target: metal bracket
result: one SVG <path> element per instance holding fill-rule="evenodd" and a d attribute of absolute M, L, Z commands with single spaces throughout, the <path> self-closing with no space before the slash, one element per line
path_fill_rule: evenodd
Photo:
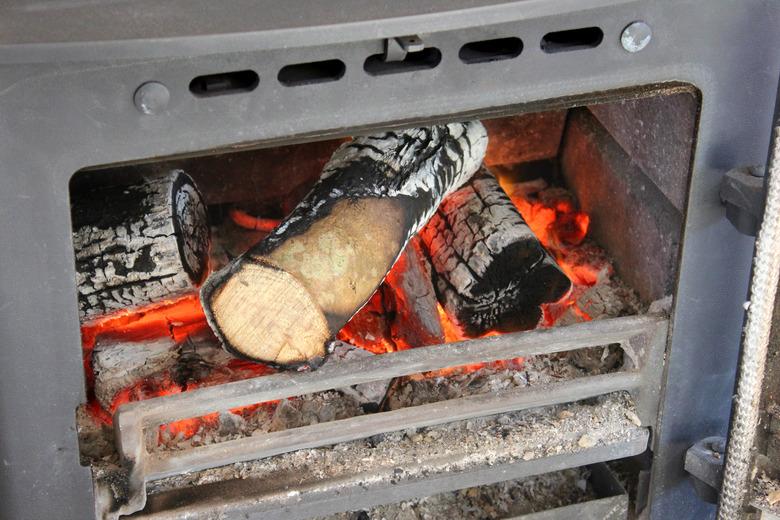
<path fill-rule="evenodd" d="M 755 236 L 763 216 L 766 194 L 763 174 L 766 169 L 762 166 L 752 166 L 733 169 L 726 173 L 721 183 L 720 190 L 721 201 L 726 205 L 727 217 L 737 230 L 746 235 Z"/>
<path fill-rule="evenodd" d="M 698 442 L 688 449 L 685 457 L 684 468 L 690 475 L 696 494 L 703 500 L 710 503 L 717 503 L 723 476 L 724 456 L 726 441 L 724 437 L 715 436 L 706 438 Z"/>
<path fill-rule="evenodd" d="M 416 35 L 410 35 L 393 38 L 389 38 L 385 40 L 385 51 L 384 62 L 392 62 L 403 61 L 408 53 L 412 53 L 422 51 L 425 46 L 421 38 Z"/>

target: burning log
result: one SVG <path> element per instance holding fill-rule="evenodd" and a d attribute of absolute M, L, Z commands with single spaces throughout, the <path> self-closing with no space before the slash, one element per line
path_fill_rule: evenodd
<path fill-rule="evenodd" d="M 152 387 L 159 381 L 182 387 L 215 384 L 267 374 L 272 370 L 257 364 L 237 360 L 223 349 L 209 329 L 205 328 L 177 342 L 169 336 L 146 341 L 99 341 L 92 354 L 92 367 L 94 375 L 94 392 L 96 398 L 104 410 L 112 410 L 117 397 L 121 392 L 144 385 Z M 163 394 L 150 389 L 150 397 Z"/>
<path fill-rule="evenodd" d="M 447 198 L 421 234 L 436 272 L 436 287 L 439 299 L 449 315 L 454 318 L 467 335 L 474 336 L 493 330 L 509 331 L 533 328 L 541 316 L 540 304 L 557 300 L 569 291 L 571 283 L 540 243 L 495 178 L 487 169 L 483 168 L 472 180 Z"/>
<path fill-rule="evenodd" d="M 97 343 L 92 355 L 92 366 L 95 378 L 94 389 L 97 400 L 105 410 L 110 410 L 113 400 L 121 390 L 130 387 L 154 374 L 170 368 L 174 366 L 179 355 L 179 345 L 170 338 L 166 337 L 145 342 Z"/>
<path fill-rule="evenodd" d="M 432 268 L 422 248 L 419 238 L 415 237 L 409 243 L 401 256 L 387 276 L 384 295 L 389 307 L 395 315 L 391 324 L 391 335 L 397 344 L 415 347 L 439 344 L 444 342 L 445 336 L 439 317 L 436 295 L 432 282 Z"/>
<path fill-rule="evenodd" d="M 205 207 L 201 195 L 187 174 L 179 169 L 168 173 L 147 178 L 133 185 L 99 185 L 79 193 L 74 203 L 73 214 L 79 308 L 81 320 L 89 320 L 114 311 L 134 308 L 193 291 L 203 280 L 207 272 L 209 236 Z"/>
<path fill-rule="evenodd" d="M 228 266 L 212 275 L 201 290 L 201 299 L 209 323 L 227 349 L 251 359 L 287 366 L 311 362 L 325 355 L 325 344 L 370 297 L 390 269 L 409 239 L 429 220 L 444 197 L 463 183 L 477 170 L 485 151 L 488 136 L 479 121 L 384 133 L 376 136 L 360 137 L 340 147 L 325 167 L 320 181 L 288 217 L 267 237 Z"/>

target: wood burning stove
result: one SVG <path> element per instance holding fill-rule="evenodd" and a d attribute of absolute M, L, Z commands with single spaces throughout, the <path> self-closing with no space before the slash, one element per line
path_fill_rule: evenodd
<path fill-rule="evenodd" d="M 771 8 L 755 1 L 736 12 L 704 2 L 656 4 L 594 0 L 583 4 L 520 2 L 397 3 L 381 12 L 355 1 L 334 9 L 315 3 L 302 10 L 277 6 L 186 6 L 186 25 L 161 6 L 135 3 L 79 9 L 71 5 L 25 5 L 5 8 L 0 50 L 3 65 L 0 206 L 9 216 L 2 228 L 3 360 L 0 457 L 5 517 L 211 517 L 306 518 L 359 511 L 478 486 L 521 486 L 535 475 L 571 470 L 598 497 L 580 498 L 579 512 L 600 516 L 646 510 L 652 518 L 711 516 L 714 509 L 696 496 L 683 468 L 684 453 L 695 441 L 726 432 L 753 241 L 734 230 L 717 195 L 725 171 L 765 161 L 778 74 Z M 339 339 L 380 353 L 365 355 L 344 344 L 317 370 L 274 372 L 258 364 L 236 362 L 203 338 L 197 297 L 186 291 L 202 279 L 196 272 L 163 298 L 146 294 L 131 312 L 92 317 L 92 300 L 77 297 L 77 276 L 87 262 L 73 263 L 83 246 L 81 207 L 111 217 L 122 208 L 97 201 L 105 186 L 137 186 L 139 178 L 195 187 L 174 210 L 178 238 L 184 221 L 201 240 L 200 217 L 212 223 L 212 264 L 225 262 L 273 219 L 283 218 L 305 194 L 335 147 L 351 137 L 481 119 L 495 148 L 487 154 L 486 166 L 541 242 L 581 290 L 544 309 L 547 328 L 447 336 L 448 316 L 443 304 L 441 345 L 405 344 L 396 330 L 370 346 L 364 322 L 350 324 Z M 589 239 L 609 256 L 617 300 L 586 290 L 602 281 L 587 259 L 564 257 L 576 250 L 586 218 Z M 434 292 L 446 303 L 446 281 L 424 232 L 416 253 L 431 257 Z M 302 419 L 304 406 L 331 406 L 347 395 L 353 408 Z M 294 417 L 275 431 L 264 426 L 263 413 L 282 415 Z M 145 394 L 124 384 L 170 378 Z M 99 418 L 112 422 L 116 445 L 106 439 Z M 554 215 L 540 226 L 530 217 L 535 210 Z M 83 15 L 92 21 L 76 33 L 70 23 Z M 369 310 L 388 322 L 386 301 Z M 579 371 L 561 378 L 579 355 Z M 613 480 L 619 469 L 630 494 Z M 178 250 L 187 259 L 198 246 Z"/>

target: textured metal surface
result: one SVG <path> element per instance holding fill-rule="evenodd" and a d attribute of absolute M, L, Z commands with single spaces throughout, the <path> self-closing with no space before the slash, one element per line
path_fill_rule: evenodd
<path fill-rule="evenodd" d="M 577 109 L 570 112 L 561 147 L 560 164 L 561 173 L 567 184 L 577 195 L 580 208 L 591 216 L 589 235 L 608 251 L 621 278 L 633 288 L 645 302 L 658 300 L 673 293 L 676 280 L 676 266 L 679 255 L 683 216 L 658 187 L 650 175 L 645 175 L 633 155 L 627 153 L 587 109 Z M 668 177 L 682 177 L 682 187 L 678 183 L 667 189 L 684 198 L 687 166 L 684 162 L 675 170 L 668 169 Z M 683 150 L 690 150 L 693 137 L 692 133 L 679 143 Z M 637 100 L 635 106 L 642 106 L 646 100 Z M 613 114 L 620 112 L 620 105 L 611 110 Z M 683 96 L 696 99 L 689 92 Z M 650 106 L 660 101 L 651 99 Z"/>
<path fill-rule="evenodd" d="M 327 366 L 315 372 L 277 374 L 124 405 L 116 412 L 117 447 L 125 462 L 130 465 L 129 502 L 119 511 L 127 515 L 144 507 L 146 481 L 271 456 L 296 450 L 339 443 L 406 428 L 422 427 L 505 412 L 574 401 L 623 390 L 631 391 L 635 396 L 639 413 L 645 425 L 654 426 L 658 396 L 651 388 L 659 386 L 659 371 L 669 324 L 662 318 L 647 316 L 596 321 L 568 327 L 525 332 L 370 357 Z M 628 372 L 586 377 L 542 388 L 473 396 L 277 432 L 244 438 L 192 449 L 161 454 L 147 453 L 144 430 L 157 428 L 159 424 L 243 406 L 314 392 L 467 364 L 552 353 L 612 343 L 620 344 L 631 361 Z"/>
<path fill-rule="evenodd" d="M 773 142 L 767 170 L 767 193 L 763 219 L 757 239 L 748 311 L 742 345 L 734 409 L 729 435 L 718 516 L 720 520 L 739 519 L 745 503 L 750 484 L 748 480 L 760 414 L 761 393 L 764 383 L 764 377 L 772 319 L 780 276 L 780 123 L 774 129 Z"/>
<path fill-rule="evenodd" d="M 685 450 L 699 438 L 726 433 L 743 313 L 741 295 L 746 295 L 753 241 L 737 232 L 726 219 L 716 193 L 723 174 L 731 168 L 765 162 L 780 59 L 778 4 L 761 0 L 745 0 L 737 10 L 729 0 L 655 1 L 529 0 L 430 15 L 441 2 L 391 2 L 369 11 L 344 2 L 337 7 L 314 1 L 297 11 L 286 3 L 258 4 L 262 17 L 252 9 L 172 5 L 151 1 L 93 4 L 67 2 L 6 5 L 0 19 L 0 215 L 0 344 L 0 430 L 0 474 L 1 516 L 13 518 L 86 518 L 93 513 L 89 469 L 79 466 L 73 411 L 85 398 L 77 315 L 67 184 L 73 172 L 86 167 L 263 143 L 310 139 L 368 129 L 583 102 L 597 92 L 616 98 L 620 89 L 666 82 L 689 82 L 701 91 L 700 123 L 694 159 L 660 423 L 653 436 L 655 458 L 650 496 L 652 518 L 705 518 L 714 511 L 695 496 L 682 466 Z M 366 56 L 383 52 L 383 39 L 414 33 L 443 52 L 438 68 L 396 76 L 368 77 L 362 68 Z M 196 99 L 187 85 L 196 76 L 250 68 L 258 72 L 261 82 L 252 93 Z M 346 63 L 346 74 L 337 82 L 286 88 L 274 80 L 284 65 L 336 58 Z M 456 56 L 464 43 L 505 36 L 520 36 L 527 45 L 517 59 L 465 65 Z M 599 26 L 606 36 L 598 48 L 546 55 L 537 44 L 550 31 Z M 167 109 L 157 116 L 140 114 L 133 103 L 134 90 L 146 81 L 160 81 L 172 92 Z M 619 43 L 621 30 L 633 20 L 646 20 L 654 30 L 653 42 L 640 53 L 628 54 Z M 374 9 L 409 10 L 394 18 Z"/>
<path fill-rule="evenodd" d="M 681 93 L 672 96 L 624 101 L 617 103 L 595 105 L 588 107 L 590 111 L 608 131 L 611 136 L 669 200 L 679 212 L 684 212 L 687 201 L 692 142 L 696 133 L 698 99 L 690 93 Z"/>

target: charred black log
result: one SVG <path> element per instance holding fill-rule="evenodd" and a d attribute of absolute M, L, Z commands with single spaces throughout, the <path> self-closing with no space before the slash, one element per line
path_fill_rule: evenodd
<path fill-rule="evenodd" d="M 80 191 L 74 201 L 72 210 L 74 226 L 73 240 L 75 249 L 79 307 L 81 320 L 89 320 L 111 312 L 140 306 L 193 291 L 203 280 L 207 273 L 209 234 L 205 207 L 200 194 L 185 172 L 178 170 L 142 180 L 132 185 L 102 185 Z"/>
<path fill-rule="evenodd" d="M 294 365 L 312 361 L 325 356 L 325 344 L 370 297 L 390 269 L 409 239 L 427 222 L 444 196 L 456 189 L 476 171 L 484 155 L 488 137 L 479 121 L 408 130 L 358 138 L 341 146 L 325 167 L 320 181 L 288 217 L 266 238 L 209 279 L 201 291 L 201 299 L 210 325 L 228 349 L 251 359 L 283 365 Z"/>
<path fill-rule="evenodd" d="M 533 328 L 541 316 L 540 304 L 558 300 L 569 291 L 571 283 L 543 247 L 491 173 L 484 168 L 465 185 L 447 198 L 421 234 L 436 272 L 436 288 L 439 299 L 447 312 L 467 335 L 476 336 L 491 330 L 509 331 Z"/>

